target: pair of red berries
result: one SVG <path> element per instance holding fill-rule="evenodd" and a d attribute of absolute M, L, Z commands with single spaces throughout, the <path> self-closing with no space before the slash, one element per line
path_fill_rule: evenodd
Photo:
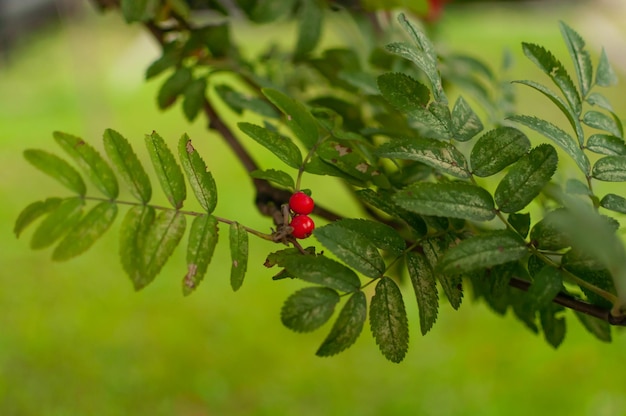
<path fill-rule="evenodd" d="M 289 200 L 289 207 L 294 214 L 294 215 L 289 225 L 293 228 L 292 235 L 298 239 L 303 239 L 309 237 L 312 233 L 315 227 L 313 220 L 308 215 L 314 210 L 314 202 L 312 198 L 303 192 L 298 191 L 292 195 Z"/>

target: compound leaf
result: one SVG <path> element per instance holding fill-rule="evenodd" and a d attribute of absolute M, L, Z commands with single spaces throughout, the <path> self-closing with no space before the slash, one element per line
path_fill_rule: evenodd
<path fill-rule="evenodd" d="M 13 231 L 18 239 L 24 229 L 39 218 L 55 210 L 63 200 L 60 198 L 53 197 L 40 201 L 36 201 L 30 204 L 23 209 L 16 220 Z"/>
<path fill-rule="evenodd" d="M 304 105 L 290 97 L 277 90 L 268 88 L 263 88 L 262 92 L 270 102 L 272 102 L 286 117 L 285 123 L 307 148 L 311 148 L 316 145 L 318 138 L 318 126 L 315 119 L 309 111 Z"/>
<path fill-rule="evenodd" d="M 401 254 L 406 247 L 406 243 L 400 234 L 394 228 L 380 222 L 365 219 L 345 218 L 323 226 L 324 229 L 343 228 L 348 229 L 361 237 L 366 239 L 378 248 L 389 251 L 395 254 Z"/>
<path fill-rule="evenodd" d="M 398 192 L 393 196 L 393 200 L 401 207 L 418 214 L 451 217 L 479 221 L 486 221 L 495 217 L 494 202 L 489 192 L 480 187 L 463 183 L 439 183 L 417 182 Z"/>
<path fill-rule="evenodd" d="M 153 131 L 152 134 L 145 136 L 145 142 L 154 168 L 160 184 L 170 204 L 176 209 L 181 208 L 186 197 L 186 187 L 183 173 L 174 156 L 166 144 L 162 137 Z"/>
<path fill-rule="evenodd" d="M 604 48 L 602 48 L 601 54 L 596 74 L 596 79 L 595 81 L 598 86 L 609 87 L 616 84 L 618 81 L 617 75 L 615 73 L 610 64 Z"/>
<path fill-rule="evenodd" d="M 405 356 L 408 349 L 409 334 L 408 329 L 408 320 L 401 292 L 396 283 L 391 279 L 387 277 L 383 277 L 379 281 L 376 287 L 374 295 L 371 300 L 370 311 L 370 325 L 372 333 L 383 355 L 389 360 L 395 363 L 401 362 Z"/>
<path fill-rule="evenodd" d="M 377 153 L 380 157 L 419 161 L 440 171 L 459 178 L 468 178 L 470 175 L 465 157 L 456 147 L 449 143 L 432 139 L 420 138 L 422 139 L 402 140 L 393 140 L 382 145 L 377 149 Z"/>
<path fill-rule="evenodd" d="M 532 284 L 527 292 L 530 299 L 538 309 L 545 307 L 550 303 L 563 287 L 563 280 L 562 273 L 559 269 L 549 266 L 544 266 L 539 273 L 534 276 Z"/>
<path fill-rule="evenodd" d="M 568 134 L 553 124 L 545 120 L 534 117 L 521 115 L 520 115 L 510 117 L 510 120 L 520 123 L 542 134 L 560 146 L 576 163 L 583 173 L 588 174 L 590 169 L 590 163 L 587 157 L 574 139 Z"/>
<path fill-rule="evenodd" d="M 238 126 L 240 130 L 260 144 L 269 150 L 281 160 L 289 166 L 296 169 L 300 168 L 302 164 L 302 156 L 298 147 L 288 138 L 280 134 L 269 129 L 245 122 L 239 122 Z"/>
<path fill-rule="evenodd" d="M 359 289 L 360 285 L 360 281 L 355 272 L 338 262 L 321 255 L 303 255 L 297 251 L 291 252 L 286 252 L 282 255 L 273 257 L 277 265 L 285 268 L 290 275 L 303 280 L 345 292 L 353 292 Z"/>
<path fill-rule="evenodd" d="M 231 259 L 231 266 L 230 281 L 233 291 L 237 291 L 243 283 L 247 269 L 248 259 L 248 235 L 246 229 L 240 224 L 236 222 L 230 224 L 229 232 L 229 236 Z"/>
<path fill-rule="evenodd" d="M 166 79 L 159 89 L 157 96 L 157 104 L 160 109 L 166 109 L 175 103 L 179 95 L 181 95 L 192 81 L 192 74 L 190 69 L 186 67 L 180 67 L 175 70 L 175 72 Z"/>
<path fill-rule="evenodd" d="M 543 144 L 536 147 L 514 164 L 498 185 L 494 195 L 495 201 L 501 211 L 508 213 L 516 212 L 522 209 L 526 206 L 540 193 L 543 188 L 549 181 L 556 170 L 558 159 L 556 150 L 550 144 Z"/>
<path fill-rule="evenodd" d="M 142 263 L 144 270 L 144 286 L 152 281 L 160 271 L 167 261 L 179 243 L 184 233 L 186 226 L 186 222 L 185 215 L 177 211 L 171 210 L 167 210 L 161 212 L 151 225 L 143 244 Z"/>
<path fill-rule="evenodd" d="M 75 197 L 64 199 L 59 204 L 53 203 L 55 207 L 39 225 L 35 230 L 31 238 L 30 245 L 31 249 L 42 249 L 50 246 L 70 230 L 78 221 L 82 214 L 84 203 L 82 198 Z M 47 212 L 50 208 L 48 206 Z"/>
<path fill-rule="evenodd" d="M 572 59 L 579 83 L 580 90 L 583 97 L 585 97 L 591 88 L 592 84 L 592 76 L 593 68 L 589 54 L 585 49 L 585 42 L 579 34 L 563 22 L 559 22 L 562 35 L 568 48 L 569 53 Z"/>
<path fill-rule="evenodd" d="M 82 196 L 86 194 L 86 186 L 79 172 L 64 160 L 55 155 L 42 150 L 32 149 L 24 150 L 24 157 L 33 166 L 56 180 L 72 191 Z"/>
<path fill-rule="evenodd" d="M 529 151 L 531 146 L 530 141 L 524 133 L 517 129 L 510 127 L 499 127 L 483 134 L 476 142 L 472 149 L 470 156 L 470 160 L 472 168 L 472 172 L 475 176 L 485 177 L 493 175 L 516 161 Z"/>
<path fill-rule="evenodd" d="M 625 156 L 626 154 L 626 145 L 623 140 L 616 136 L 605 134 L 595 134 L 588 137 L 586 148 L 593 152 L 600 154 L 616 156 L 618 155 Z"/>
<path fill-rule="evenodd" d="M 192 121 L 196 118 L 203 106 L 205 101 L 205 94 L 207 86 L 207 82 L 205 78 L 199 78 L 190 82 L 185 88 L 183 92 L 183 112 L 188 121 Z"/>
<path fill-rule="evenodd" d="M 202 215 L 194 218 L 190 227 L 188 242 L 186 259 L 187 265 L 187 272 L 183 279 L 182 286 L 184 295 L 187 296 L 195 290 L 205 276 L 215 250 L 218 240 L 218 223 L 216 218 L 211 215 Z"/>
<path fill-rule="evenodd" d="M 626 214 L 626 198 L 615 194 L 610 193 L 607 194 L 601 199 L 600 204 L 603 207 L 612 211 L 618 212 Z"/>
<path fill-rule="evenodd" d="M 575 86 L 566 70 L 559 60 L 549 51 L 539 45 L 523 42 L 522 46 L 525 55 L 542 70 L 545 74 L 549 76 L 552 80 L 559 88 L 564 95 L 572 111 L 577 115 L 581 114 L 582 104 L 580 96 Z"/>
<path fill-rule="evenodd" d="M 265 170 L 256 170 L 250 173 L 251 178 L 263 179 L 272 182 L 277 185 L 283 188 L 293 191 L 295 188 L 295 183 L 291 175 L 283 171 L 274 169 L 269 169 Z"/>
<path fill-rule="evenodd" d="M 477 115 L 471 108 L 465 99 L 460 95 L 454 105 L 451 116 L 453 135 L 455 140 L 464 142 L 469 140 L 482 131 L 484 127 L 480 119 Z"/>
<path fill-rule="evenodd" d="M 341 260 L 351 267 L 369 277 L 373 278 L 377 278 L 381 276 L 385 269 L 385 263 L 376 246 L 356 232 L 348 228 L 330 224 L 314 230 L 314 235 L 321 243 Z"/>
<path fill-rule="evenodd" d="M 205 163 L 193 146 L 187 134 L 184 134 L 179 141 L 178 149 L 180 161 L 187 176 L 188 180 L 196 198 L 204 210 L 209 214 L 213 212 L 217 203 L 217 188 L 212 174 L 208 171 Z"/>
<path fill-rule="evenodd" d="M 78 137 L 57 131 L 53 133 L 54 139 L 64 150 L 69 155 L 73 158 L 80 168 L 90 179 L 93 184 L 106 196 L 111 199 L 117 198 L 119 190 L 117 180 L 111 168 L 97 151 L 90 145 Z"/>
<path fill-rule="evenodd" d="M 590 110 L 585 113 L 582 120 L 584 124 L 590 127 L 605 131 L 611 134 L 620 138 L 623 136 L 621 128 L 618 124 L 615 119 L 602 112 L 594 111 Z"/>
<path fill-rule="evenodd" d="M 58 261 L 64 261 L 80 255 L 89 249 L 110 227 L 117 216 L 118 208 L 116 203 L 107 201 L 102 201 L 94 207 L 84 216 L 77 223 L 64 237 L 57 246 L 53 252 L 52 259 Z"/>
<path fill-rule="evenodd" d="M 430 99 L 430 90 L 425 86 L 404 73 L 387 73 L 380 75 L 377 79 L 378 87 L 384 98 L 394 107 L 403 113 L 410 114 L 416 111 L 422 111 L 427 105 Z"/>
<path fill-rule="evenodd" d="M 519 260 L 525 256 L 528 251 L 524 241 L 517 235 L 507 230 L 497 230 L 483 233 L 464 240 L 444 253 L 437 266 L 439 270 L 445 273 L 462 273 L 485 268 L 496 265 Z"/>
<path fill-rule="evenodd" d="M 338 294 L 335 290 L 324 287 L 308 287 L 299 290 L 287 298 L 281 310 L 281 322 L 288 328 L 297 332 L 309 332 L 317 329 L 330 319 L 340 298 Z"/>
<path fill-rule="evenodd" d="M 135 289 L 138 290 L 144 287 L 153 280 L 154 276 L 148 276 L 146 273 L 146 268 L 143 261 L 143 253 L 148 231 L 153 223 L 156 215 L 153 207 L 146 205 L 140 205 L 131 207 L 124 217 L 120 229 L 120 248 L 119 252 L 122 266 L 131 280 Z"/>
<path fill-rule="evenodd" d="M 147 203 L 151 200 L 152 190 L 150 180 L 144 168 L 126 138 L 117 132 L 111 129 L 106 129 L 103 135 L 103 141 L 105 150 L 109 158 L 128 187 L 131 194 L 143 203 Z"/>
<path fill-rule="evenodd" d="M 592 171 L 592 177 L 601 181 L 618 182 L 626 181 L 626 156 L 605 156 L 597 161 L 594 165 Z"/>
<path fill-rule="evenodd" d="M 308 53 L 312 51 L 319 42 L 324 14 L 324 10 L 320 2 L 316 0 L 305 0 L 300 3 L 301 8 L 298 18 L 298 34 L 297 41 L 294 52 L 294 58 L 297 60 L 304 58 Z"/>
<path fill-rule="evenodd" d="M 420 328 L 423 336 L 432 328 L 437 318 L 439 305 L 439 299 L 435 277 L 431 268 L 426 258 L 422 255 L 410 251 L 406 256 L 407 267 L 418 305 L 420 320 Z"/>
<path fill-rule="evenodd" d="M 352 294 L 342 309 L 329 334 L 317 351 L 315 355 L 322 356 L 331 356 L 343 351 L 352 345 L 356 340 L 360 334 L 367 316 L 367 305 L 366 298 L 363 292 L 359 290 Z"/>
<path fill-rule="evenodd" d="M 598 339 L 605 342 L 612 342 L 611 325 L 607 322 L 603 320 L 593 317 L 578 311 L 574 311 L 576 316 L 577 316 L 587 331 L 594 335 Z"/>

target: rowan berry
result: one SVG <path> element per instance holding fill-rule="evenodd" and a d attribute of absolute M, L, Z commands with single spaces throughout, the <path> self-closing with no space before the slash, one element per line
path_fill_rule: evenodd
<path fill-rule="evenodd" d="M 307 215 L 295 215 L 289 225 L 293 228 L 292 234 L 295 238 L 300 239 L 305 239 L 311 235 L 315 227 L 313 220 Z"/>
<path fill-rule="evenodd" d="M 314 207 L 314 202 L 312 198 L 303 192 L 300 191 L 295 193 L 290 197 L 289 202 L 289 206 L 292 211 L 297 214 L 304 215 L 308 215 L 313 211 Z"/>

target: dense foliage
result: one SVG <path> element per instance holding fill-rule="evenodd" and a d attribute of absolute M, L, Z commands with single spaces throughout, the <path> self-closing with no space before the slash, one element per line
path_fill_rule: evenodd
<path fill-rule="evenodd" d="M 363 8 L 312 0 L 273 2 L 239 0 L 231 9 L 210 1 L 98 1 L 101 7 L 119 7 L 126 21 L 145 25 L 162 47 L 162 55 L 146 69 L 146 79 L 162 77 L 156 104 L 164 110 L 179 102 L 189 121 L 202 114 L 238 156 L 256 186 L 256 206 L 271 219 L 266 230 L 254 230 L 232 219 L 215 216 L 217 185 L 186 133 L 175 144 L 153 132 L 145 136 L 145 144 L 157 181 L 170 206 L 152 204 L 152 182 L 129 140 L 111 128 L 104 132 L 103 145 L 108 161 L 90 144 L 70 134 L 55 131 L 53 137 L 73 163 L 51 153 L 30 148 L 23 153 L 30 164 L 67 186 L 73 196 L 46 198 L 26 206 L 15 223 L 16 236 L 38 220 L 30 242 L 33 250 L 53 246 L 53 260 L 68 260 L 86 251 L 116 220 L 119 208 L 126 207 L 121 226 L 120 255 L 122 265 L 137 291 L 153 281 L 187 232 L 187 265 L 181 288 L 186 296 L 195 291 L 205 275 L 218 240 L 219 228 L 228 226 L 232 265 L 230 278 L 233 291 L 242 287 L 248 265 L 249 234 L 285 246 L 267 255 L 265 267 L 277 269 L 273 279 L 295 278 L 310 283 L 285 300 L 280 317 L 286 327 L 301 333 L 317 329 L 338 314 L 316 354 L 329 357 L 346 349 L 358 338 L 366 320 L 385 358 L 399 363 L 407 353 L 409 334 L 406 306 L 415 295 L 423 335 L 435 325 L 442 297 L 458 310 L 466 293 L 484 301 L 499 315 L 511 310 L 532 332 L 542 331 L 548 343 L 556 347 L 565 339 L 566 308 L 572 309 L 588 330 L 602 341 L 611 341 L 611 326 L 626 323 L 626 258 L 616 214 L 626 213 L 626 198 L 615 193 L 597 194 L 595 182 L 626 182 L 626 151 L 622 123 L 599 88 L 612 86 L 617 81 L 603 50 L 595 66 L 581 36 L 563 22 L 559 25 L 573 65 L 575 79 L 557 57 L 540 45 L 523 43 L 523 52 L 552 85 L 525 79 L 513 82 L 532 88 L 558 108 L 569 122 L 568 132 L 547 119 L 516 113 L 513 85 L 505 76 L 510 63 L 506 56 L 498 73 L 470 55 L 439 54 L 416 17 L 428 4 L 417 2 L 413 17 L 374 13 L 375 1 Z M 298 35 L 292 48 L 271 44 L 255 57 L 245 56 L 232 30 L 243 23 L 265 24 L 291 18 L 297 20 Z M 344 219 L 315 198 L 315 189 L 301 189 L 307 175 L 333 175 L 346 185 L 337 192 L 350 192 L 366 214 Z M 330 24 L 351 24 L 360 29 L 359 47 L 347 39 L 343 47 L 321 48 L 319 39 Z M 244 147 L 249 138 L 276 155 L 276 164 L 263 170 Z M 243 118 L 253 113 L 262 125 L 244 121 L 230 126 L 214 107 L 219 99 Z M 303 239 L 315 226 L 295 223 L 310 214 L 330 222 L 314 229 L 312 239 Z M 186 209 L 188 187 L 203 211 Z M 228 72 L 236 78 L 233 83 L 214 82 L 214 75 Z M 119 200 L 120 183 L 129 191 L 133 201 Z M 294 193 L 302 200 L 288 203 Z"/>

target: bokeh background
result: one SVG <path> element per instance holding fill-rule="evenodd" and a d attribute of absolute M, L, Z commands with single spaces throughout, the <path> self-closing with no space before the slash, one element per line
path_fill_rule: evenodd
<path fill-rule="evenodd" d="M 113 127 L 132 141 L 143 156 L 143 135 L 155 129 L 172 144 L 186 131 L 213 171 L 221 195 L 216 213 L 262 230 L 269 227 L 268 220 L 258 215 L 252 203 L 253 192 L 245 173 L 217 136 L 206 131 L 202 120 L 186 123 L 179 108 L 161 114 L 154 101 L 160 80 L 144 82 L 142 73 L 159 51 L 139 27 L 127 26 L 118 13 L 98 15 L 89 3 L 66 0 L 46 3 L 51 20 L 41 19 L 31 26 L 24 23 L 0 44 L 0 374 L 0 415 L 529 415 L 626 415 L 625 332 L 615 330 L 613 344 L 603 344 L 588 334 L 570 312 L 565 343 L 556 351 L 511 316 L 499 317 L 467 297 L 459 313 L 442 303 L 438 323 L 426 337 L 420 337 L 416 307 L 408 291 L 405 297 L 410 316 L 411 346 L 405 361 L 398 365 L 387 362 L 379 353 L 367 327 L 352 349 L 329 359 L 313 355 L 329 329 L 329 324 L 312 334 L 295 334 L 282 326 L 278 317 L 283 300 L 301 285 L 292 281 L 271 281 L 272 271 L 261 267 L 266 253 L 274 247 L 251 238 L 250 272 L 242 289 L 233 294 L 228 283 L 229 259 L 226 228 L 205 281 L 193 295 L 182 297 L 180 283 L 184 273 L 184 254 L 179 249 L 153 284 L 137 294 L 123 273 L 117 257 L 117 224 L 89 253 L 63 264 L 52 262 L 48 251 L 30 251 L 27 233 L 17 241 L 11 229 L 20 209 L 38 198 L 68 193 L 26 163 L 20 154 L 28 147 L 58 152 L 50 134 L 57 129 L 80 136 L 98 146 L 104 128 Z M 621 79 L 621 86 L 609 93 L 618 114 L 626 114 L 623 92 L 626 67 L 626 3 L 618 1 L 553 1 L 452 4 L 435 27 L 436 42 L 444 48 L 476 55 L 498 67 L 504 48 L 509 48 L 516 60 L 513 78 L 539 78 L 539 72 L 522 58 L 521 40 L 545 45 L 571 68 L 557 23 L 563 20 L 586 38 L 595 63 L 603 44 Z M 318 201 L 330 203 L 348 215 L 353 207 L 331 180 L 306 178 Z M 541 116 L 555 114 L 546 99 L 531 91 L 520 91 L 520 111 Z M 274 159 L 249 140 L 245 143 L 268 167 Z M 3 1 L 0 9 L 6 19 L 11 2 Z"/>

